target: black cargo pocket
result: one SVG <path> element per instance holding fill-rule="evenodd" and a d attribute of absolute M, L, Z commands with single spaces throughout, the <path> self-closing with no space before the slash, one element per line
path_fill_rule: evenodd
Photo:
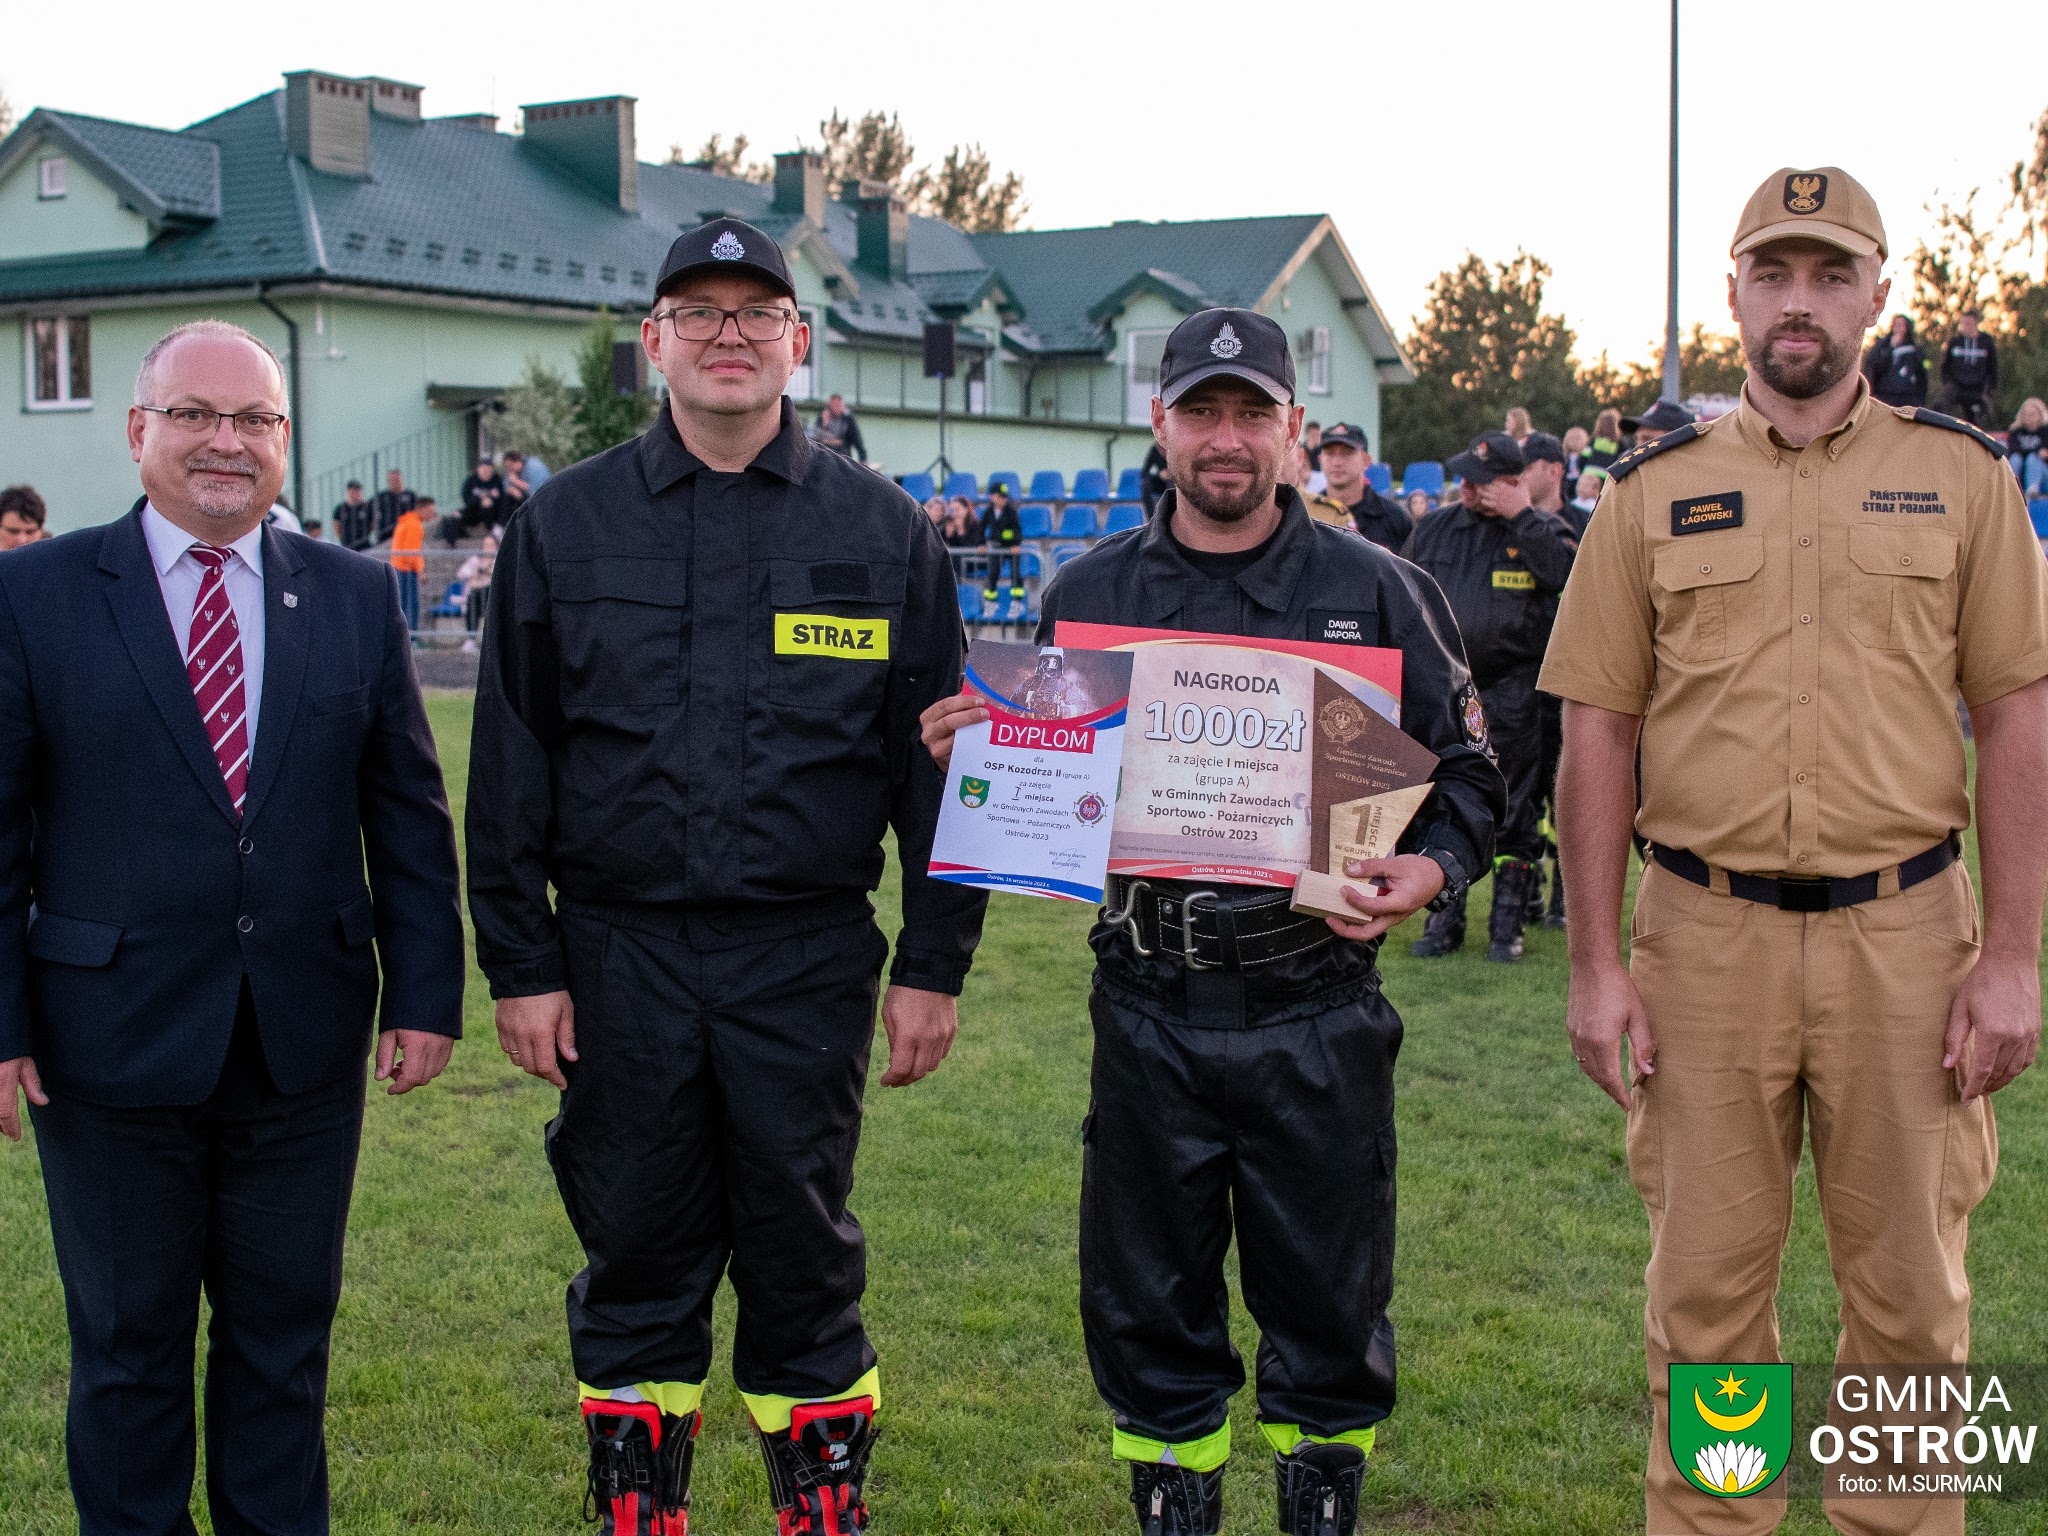
<path fill-rule="evenodd" d="M 1371 1223 L 1370 1266 L 1368 1280 L 1374 1316 L 1383 1312 L 1391 1300 L 1395 1251 L 1397 1147 L 1395 1125 L 1390 1121 L 1376 1133 L 1376 1181 L 1370 1193 L 1369 1208 Z"/>
<path fill-rule="evenodd" d="M 678 702 L 681 697 L 683 614 L 688 595 L 687 562 L 683 559 L 601 556 L 552 563 L 549 572 L 562 701 L 567 705 L 644 706 Z"/>
<path fill-rule="evenodd" d="M 35 959 L 84 968 L 97 968 L 111 964 L 124 931 L 122 926 L 39 911 L 28 929 L 27 952 Z"/>
<path fill-rule="evenodd" d="M 773 702 L 809 710 L 844 714 L 875 711 L 882 703 L 890 664 L 901 641 L 900 627 L 907 581 L 903 564 L 846 560 L 822 561 L 779 559 L 771 562 L 770 594 L 774 609 L 768 646 L 766 696 Z"/>

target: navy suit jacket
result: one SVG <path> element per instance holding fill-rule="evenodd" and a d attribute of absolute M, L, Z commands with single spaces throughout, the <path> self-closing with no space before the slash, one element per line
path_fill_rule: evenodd
<path fill-rule="evenodd" d="M 49 1091 L 121 1107 L 197 1104 L 213 1090 L 226 1057 L 245 975 L 273 1081 L 292 1094 L 359 1070 L 376 1020 L 382 959 L 382 1025 L 459 1036 L 465 961 L 453 826 L 393 581 L 379 562 L 266 525 L 263 531 L 265 646 L 261 707 L 243 817 L 238 821 L 200 718 L 140 525 L 141 502 L 123 519 L 0 555 L 0 1060 L 33 1054 Z"/>

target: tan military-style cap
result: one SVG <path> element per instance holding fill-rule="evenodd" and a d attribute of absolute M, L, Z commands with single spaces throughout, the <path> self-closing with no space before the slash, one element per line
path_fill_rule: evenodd
<path fill-rule="evenodd" d="M 1836 166 L 1807 170 L 1785 167 L 1768 177 L 1750 198 L 1737 225 L 1730 253 L 1734 258 L 1773 240 L 1804 237 L 1830 244 L 1858 256 L 1889 257 L 1885 232 L 1875 201 L 1860 183 Z"/>

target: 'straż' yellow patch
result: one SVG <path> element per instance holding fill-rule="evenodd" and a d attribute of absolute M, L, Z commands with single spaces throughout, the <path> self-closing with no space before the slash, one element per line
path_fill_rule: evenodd
<path fill-rule="evenodd" d="M 1536 585 L 1534 575 L 1528 571 L 1501 569 L 1496 569 L 1491 574 L 1491 586 L 1496 589 L 1519 591 L 1534 591 Z"/>
<path fill-rule="evenodd" d="M 774 650 L 777 655 L 813 655 L 864 661 L 888 661 L 890 653 L 890 620 L 881 618 L 865 619 L 822 614 L 776 613 Z"/>

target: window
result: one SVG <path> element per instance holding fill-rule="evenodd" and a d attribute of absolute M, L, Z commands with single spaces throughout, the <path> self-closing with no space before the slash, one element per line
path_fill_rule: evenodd
<path fill-rule="evenodd" d="M 1306 392 L 1314 394 L 1327 394 L 1331 393 L 1330 370 L 1331 333 L 1329 328 L 1320 326 L 1305 329 L 1299 338 L 1298 351 L 1306 377 L 1304 385 Z"/>
<path fill-rule="evenodd" d="M 1127 357 L 1127 402 L 1126 419 L 1130 424 L 1150 426 L 1151 420 L 1151 402 L 1157 391 L 1160 367 L 1169 330 L 1134 330 L 1126 333 Z"/>
<path fill-rule="evenodd" d="M 819 348 L 824 344 L 816 312 L 800 306 L 798 312 L 802 321 L 810 327 L 810 348 L 802 362 L 796 366 L 784 391 L 785 395 L 794 400 L 803 401 L 817 398 L 819 371 L 817 365 Z"/>
<path fill-rule="evenodd" d="M 82 409 L 91 406 L 90 341 L 90 319 L 84 315 L 33 316 L 28 319 L 28 401 L 30 409 Z"/>
<path fill-rule="evenodd" d="M 67 195 L 67 160 L 60 156 L 41 159 L 38 164 L 39 179 L 38 194 L 41 199 L 61 199 Z"/>

